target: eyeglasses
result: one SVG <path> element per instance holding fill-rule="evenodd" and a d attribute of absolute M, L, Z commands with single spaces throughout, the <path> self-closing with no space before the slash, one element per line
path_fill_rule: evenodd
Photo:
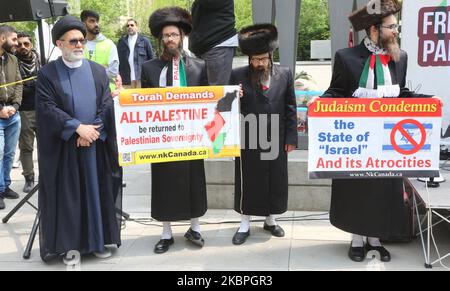
<path fill-rule="evenodd" d="M 254 63 L 265 63 L 269 62 L 270 58 L 271 57 L 265 57 L 259 58 L 253 57 L 252 59 L 251 57 L 251 62 Z"/>
<path fill-rule="evenodd" d="M 169 34 L 164 34 L 162 37 L 163 40 L 167 40 L 171 38 L 174 39 L 178 38 L 179 36 L 180 38 L 180 34 L 176 33 L 173 33 Z"/>
<path fill-rule="evenodd" d="M 397 24 L 391 24 L 393 25 L 385 26 L 381 25 L 381 27 L 386 28 L 392 30 L 394 30 L 399 31 L 399 27 L 401 27 Z"/>
<path fill-rule="evenodd" d="M 22 46 L 26 48 L 29 48 L 31 45 L 31 43 L 25 42 L 23 43 L 18 43 L 18 47 L 22 47 Z"/>
<path fill-rule="evenodd" d="M 79 44 L 77 43 L 82 43 L 80 44 L 85 45 L 87 43 L 87 39 L 81 38 L 83 39 L 72 39 L 67 41 L 71 46 L 75 46 Z M 61 39 L 59 40 L 64 41 L 65 41 L 67 40 Z"/>

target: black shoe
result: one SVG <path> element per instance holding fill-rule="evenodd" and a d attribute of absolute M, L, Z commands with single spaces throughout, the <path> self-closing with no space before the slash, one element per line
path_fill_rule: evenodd
<path fill-rule="evenodd" d="M 365 258 L 365 248 L 363 247 L 352 247 L 350 244 L 350 248 L 348 254 L 349 258 L 353 261 L 358 262 L 362 262 Z"/>
<path fill-rule="evenodd" d="M 161 239 L 155 246 L 154 251 L 156 254 L 160 254 L 164 253 L 168 251 L 170 247 L 170 245 L 174 244 L 174 239 L 172 238 L 170 239 Z"/>
<path fill-rule="evenodd" d="M 368 242 L 365 247 L 365 248 L 367 252 L 372 251 L 378 251 L 380 255 L 380 260 L 383 262 L 388 262 L 391 260 L 391 256 L 388 250 L 382 246 L 375 247 L 370 245 Z"/>
<path fill-rule="evenodd" d="M 6 206 L 4 202 L 3 198 L 0 197 L 0 210 L 6 209 L 5 208 Z"/>
<path fill-rule="evenodd" d="M 20 198 L 19 194 L 14 191 L 8 187 L 7 187 L 5 191 L 2 195 L 3 198 L 6 199 L 16 199 Z"/>
<path fill-rule="evenodd" d="M 25 177 L 25 184 L 23 190 L 24 193 L 27 193 L 31 192 L 31 191 L 34 187 L 34 176 L 29 176 Z"/>
<path fill-rule="evenodd" d="M 184 236 L 187 240 L 200 247 L 203 247 L 205 242 L 200 233 L 195 231 L 190 228 L 186 233 Z"/>
<path fill-rule="evenodd" d="M 246 241 L 250 234 L 250 230 L 246 232 L 239 232 L 239 230 L 238 230 L 233 237 L 232 241 L 234 245 L 240 245 L 246 242 Z"/>
<path fill-rule="evenodd" d="M 284 237 L 285 235 L 285 233 L 283 229 L 278 225 L 270 226 L 266 223 L 264 223 L 264 230 L 270 231 L 273 236 L 278 237 Z"/>

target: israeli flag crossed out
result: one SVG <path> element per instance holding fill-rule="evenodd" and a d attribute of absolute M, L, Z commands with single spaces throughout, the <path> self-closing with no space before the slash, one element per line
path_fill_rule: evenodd
<path fill-rule="evenodd" d="M 420 144 L 422 139 L 422 134 L 420 129 L 416 125 L 412 124 L 406 124 L 402 126 L 405 131 L 412 139 L 416 141 L 416 145 L 412 144 L 410 140 L 399 131 L 396 132 L 395 138 L 396 142 L 400 149 L 407 151 L 413 150 L 417 144 Z M 393 130 L 397 123 L 385 122 L 384 125 L 383 151 L 396 151 L 391 143 L 391 135 Z M 433 131 L 433 123 L 422 123 L 422 125 L 425 129 L 426 133 L 426 141 L 429 141 L 429 137 L 430 137 Z M 425 143 L 421 150 L 424 151 L 431 151 L 431 144 L 429 144 Z"/>

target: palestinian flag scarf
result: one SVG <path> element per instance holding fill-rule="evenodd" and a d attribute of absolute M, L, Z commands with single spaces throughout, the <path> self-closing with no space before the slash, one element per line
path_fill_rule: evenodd
<path fill-rule="evenodd" d="M 380 48 L 369 39 L 366 36 L 364 43 L 368 50 L 372 53 L 367 60 L 360 78 L 359 87 L 354 93 L 352 97 L 365 98 L 397 98 L 400 94 L 400 88 L 398 84 L 393 84 L 389 67 L 389 63 L 392 59 L 386 50 Z"/>
<path fill-rule="evenodd" d="M 185 66 L 183 58 L 175 58 L 163 68 L 160 75 L 160 87 L 164 88 L 169 86 L 172 87 L 187 87 L 187 81 L 186 77 Z M 168 78 L 170 78 L 170 83 L 168 82 Z M 170 67 L 171 70 L 169 70 L 169 65 Z"/>

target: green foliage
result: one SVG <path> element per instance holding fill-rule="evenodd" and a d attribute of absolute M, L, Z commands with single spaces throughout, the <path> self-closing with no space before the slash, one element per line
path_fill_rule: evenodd
<path fill-rule="evenodd" d="M 310 60 L 310 40 L 326 40 L 330 38 L 330 31 L 328 7 L 328 0 L 302 0 L 301 6 L 300 27 L 298 49 L 298 60 Z"/>
<path fill-rule="evenodd" d="M 120 16 L 124 14 L 127 10 L 126 1 L 97 0 L 68 0 L 69 4 L 75 7 L 77 6 L 77 2 L 79 2 L 81 11 L 76 11 L 72 15 L 79 17 L 79 13 L 83 10 L 94 10 L 100 14 L 100 23 L 101 33 L 116 42 L 118 41 L 118 33 L 123 25 L 120 20 Z"/>
<path fill-rule="evenodd" d="M 31 35 L 34 35 L 34 30 L 35 30 L 37 26 L 36 22 L 9 22 L 11 23 L 6 23 L 6 24 L 15 28 L 17 32 L 25 32 Z"/>
<path fill-rule="evenodd" d="M 100 24 L 102 33 L 116 42 L 119 38 L 127 33 L 125 25 L 128 18 L 133 18 L 137 20 L 141 33 L 147 36 L 151 36 L 148 26 L 148 19 L 152 12 L 159 8 L 170 6 L 179 6 L 189 10 L 195 0 L 92 0 L 67 0 L 73 9 L 72 14 L 79 17 L 81 10 L 88 9 L 98 11 L 101 17 Z M 330 30 L 328 16 L 328 7 L 327 0 L 302 0 L 301 7 L 300 28 L 298 50 L 298 60 L 310 60 L 310 40 L 322 40 L 330 38 Z M 252 24 L 252 0 L 235 0 L 236 28 L 239 30 L 244 27 Z M 22 22 L 18 23 L 9 23 L 19 31 L 24 31 L 32 33 L 36 27 L 36 22 Z M 154 46 L 157 41 L 150 37 Z"/>
<path fill-rule="evenodd" d="M 236 27 L 238 31 L 244 27 L 252 24 L 253 23 L 252 14 L 252 7 L 251 0 L 235 0 L 235 9 L 236 23 Z"/>

